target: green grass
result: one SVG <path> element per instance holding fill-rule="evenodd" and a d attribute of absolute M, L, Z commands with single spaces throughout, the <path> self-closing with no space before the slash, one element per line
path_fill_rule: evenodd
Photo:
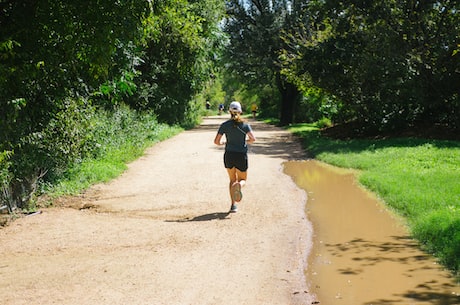
<path fill-rule="evenodd" d="M 98 117 L 96 123 L 98 131 L 95 136 L 95 142 L 100 145 L 96 155 L 88 157 L 66 170 L 62 177 L 45 186 L 45 191 L 52 199 L 64 195 L 77 195 L 92 185 L 96 183 L 109 181 L 117 177 L 127 169 L 127 164 L 143 155 L 146 149 L 156 143 L 171 137 L 184 130 L 177 126 L 170 126 L 158 123 L 155 117 L 150 114 L 137 113 L 128 109 L 124 109 L 115 113 L 108 113 Z"/>
<path fill-rule="evenodd" d="M 336 166 L 360 170 L 359 182 L 382 198 L 390 208 L 394 210 L 405 218 L 413 236 L 420 241 L 424 249 L 432 253 L 447 267 L 455 273 L 459 274 L 460 270 L 460 142 L 406 138 L 370 140 L 353 139 L 349 140 L 338 140 L 322 137 L 314 124 L 300 124 L 291 126 L 289 130 L 302 138 L 305 149 L 317 159 Z"/>

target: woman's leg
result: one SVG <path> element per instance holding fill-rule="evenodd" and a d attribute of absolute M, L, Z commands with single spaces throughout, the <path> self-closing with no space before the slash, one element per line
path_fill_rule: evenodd
<path fill-rule="evenodd" d="M 241 189 L 246 183 L 247 173 L 247 155 L 238 153 L 239 154 L 225 152 L 224 157 L 224 163 L 228 173 L 229 179 L 229 190 L 231 201 L 231 207 L 230 212 L 236 212 L 237 210 L 236 202 L 240 202 L 242 198 L 242 194 Z M 244 169 L 244 171 L 238 169 L 238 167 Z"/>
<path fill-rule="evenodd" d="M 236 169 L 235 167 L 231 168 L 227 168 L 227 170 L 229 177 L 230 181 L 229 182 L 229 192 L 232 205 L 236 202 L 234 201 L 233 196 L 233 184 L 237 182 L 237 178 Z"/>
<path fill-rule="evenodd" d="M 243 172 L 238 169 L 236 169 L 237 182 L 239 182 L 242 188 L 245 184 L 247 179 L 247 171 L 245 171 Z"/>
<path fill-rule="evenodd" d="M 241 201 L 239 200 L 235 200 L 234 189 L 237 186 L 239 193 L 241 189 L 246 184 L 247 174 L 246 170 L 245 172 L 241 171 L 234 167 L 232 168 L 227 168 L 227 170 L 229 177 L 230 181 L 229 182 L 229 191 L 232 205 L 233 203 L 234 205 L 236 201 Z M 241 194 L 240 193 L 239 197 L 241 198 Z"/>

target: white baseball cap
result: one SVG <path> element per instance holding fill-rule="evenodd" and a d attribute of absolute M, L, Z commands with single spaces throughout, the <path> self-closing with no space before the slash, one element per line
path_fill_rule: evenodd
<path fill-rule="evenodd" d="M 240 103 L 236 101 L 235 101 L 231 102 L 231 103 L 229 107 L 229 111 L 232 112 L 242 113 L 242 108 Z"/>

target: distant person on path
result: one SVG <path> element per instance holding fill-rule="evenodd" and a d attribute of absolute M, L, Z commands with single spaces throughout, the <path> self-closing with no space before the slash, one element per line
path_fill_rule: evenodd
<path fill-rule="evenodd" d="M 222 104 L 219 104 L 218 111 L 219 109 L 219 115 L 221 115 L 224 109 L 224 104 L 220 103 Z"/>
<path fill-rule="evenodd" d="M 256 117 L 256 113 L 257 115 L 258 108 L 257 103 L 256 105 L 255 103 L 251 105 L 251 110 L 254 120 Z"/>
<path fill-rule="evenodd" d="M 206 109 L 209 110 L 210 110 L 211 106 L 210 102 L 208 101 L 206 101 Z"/>
<path fill-rule="evenodd" d="M 246 184 L 248 164 L 248 158 L 247 154 L 248 148 L 247 144 L 251 144 L 256 141 L 256 139 L 249 124 L 244 121 L 241 117 L 242 109 L 240 103 L 235 101 L 230 104 L 229 111 L 231 115 L 230 119 L 221 124 L 217 132 L 214 142 L 217 145 L 225 145 L 224 161 L 224 165 L 227 170 L 230 179 L 229 188 L 231 203 L 230 212 L 237 212 L 237 203 L 242 200 L 242 194 L 241 189 Z M 226 142 L 221 141 L 224 134 L 226 138 Z"/>

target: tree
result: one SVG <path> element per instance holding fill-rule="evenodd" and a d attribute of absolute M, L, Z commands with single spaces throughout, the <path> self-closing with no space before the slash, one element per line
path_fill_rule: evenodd
<path fill-rule="evenodd" d="M 128 46 L 140 38 L 142 17 L 150 11 L 147 2 L 138 0 L 116 2 L 105 0 L 99 0 L 90 5 L 83 1 L 45 1 L 27 0 L 23 1 L 1 0 L 0 5 L 0 97 L 0 151 L 8 152 L 9 175 L 9 191 L 19 207 L 24 207 L 37 186 L 37 180 L 50 171 L 58 171 L 81 157 L 85 153 L 87 137 L 87 128 L 93 110 L 89 98 L 98 90 L 100 85 L 112 78 L 117 78 L 132 66 L 131 53 L 127 52 Z"/>
<path fill-rule="evenodd" d="M 83 158 L 91 145 L 91 120 L 101 108 L 112 110 L 127 102 L 138 109 L 147 110 L 153 109 L 164 122 L 187 124 L 198 116 L 191 99 L 212 74 L 214 53 L 219 51 L 220 31 L 218 27 L 223 11 L 223 3 L 219 0 L 177 0 L 159 1 L 129 0 L 125 1 L 97 0 L 90 3 L 86 1 L 74 1 L 0 0 L 0 99 L 0 156 L 6 169 L 2 169 L 0 175 L 2 185 L 7 184 L 19 206 L 24 206 L 37 185 L 37 180 L 47 173 L 62 173 L 67 166 Z"/>
<path fill-rule="evenodd" d="M 191 110 L 191 98 L 199 92 L 212 75 L 215 68 L 214 63 L 221 47 L 222 35 L 218 25 L 223 15 L 223 2 L 216 0 L 202 0 L 198 1 L 176 0 L 169 0 L 157 4 L 154 12 L 145 22 L 145 28 L 147 32 L 145 38 L 145 48 L 142 63 L 139 67 L 141 74 L 138 80 L 140 84 L 139 99 L 133 102 L 140 108 L 153 108 L 158 115 L 160 120 L 172 124 L 187 124 L 187 117 Z"/>
<path fill-rule="evenodd" d="M 442 123 L 458 129 L 459 115 L 459 63 L 455 50 L 458 44 L 459 22 L 458 5 L 456 1 L 387 1 L 383 2 L 355 1 L 310 1 L 305 12 L 307 17 L 288 38 L 291 48 L 286 49 L 283 57 L 286 74 L 297 82 L 307 79 L 314 85 L 337 97 L 343 105 L 340 121 L 356 120 L 371 130 L 396 130 L 423 120 L 430 124 Z"/>
<path fill-rule="evenodd" d="M 291 10 L 288 2 L 284 1 L 252 0 L 253 1 L 231 0 L 227 2 L 228 17 L 225 24 L 225 30 L 229 37 L 229 43 L 226 49 L 226 63 L 228 71 L 250 87 L 261 89 L 268 85 L 272 85 L 276 87 L 279 93 L 280 101 L 280 125 L 292 123 L 294 106 L 300 95 L 297 87 L 288 81 L 281 73 L 278 57 L 283 44 L 281 37 L 281 32 L 290 26 Z"/>

